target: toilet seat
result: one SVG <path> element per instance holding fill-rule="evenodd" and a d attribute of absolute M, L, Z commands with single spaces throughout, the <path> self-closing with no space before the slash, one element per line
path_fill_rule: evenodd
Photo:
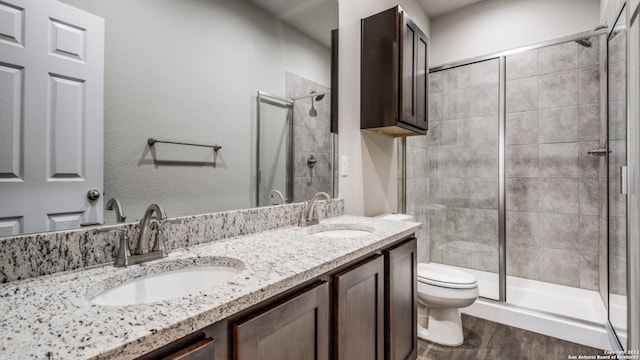
<path fill-rule="evenodd" d="M 431 263 L 418 263 L 417 276 L 418 281 L 426 284 L 453 289 L 469 289 L 477 287 L 477 282 L 474 276 L 466 272 L 446 267 Z"/>

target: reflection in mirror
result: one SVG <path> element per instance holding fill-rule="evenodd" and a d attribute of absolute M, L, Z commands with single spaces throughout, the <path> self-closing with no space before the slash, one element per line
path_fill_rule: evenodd
<path fill-rule="evenodd" d="M 627 329 L 627 288 L 626 219 L 627 213 L 626 190 L 622 188 L 623 178 L 627 163 L 626 100 L 626 31 L 624 7 L 607 40 L 608 108 L 607 124 L 608 140 L 608 223 L 609 245 L 608 249 L 609 265 L 609 319 L 622 346 L 626 349 Z"/>
<path fill-rule="evenodd" d="M 254 207 L 258 205 L 257 144 L 257 90 L 285 98 L 291 98 L 329 90 L 331 69 L 330 30 L 337 27 L 337 0 L 276 1 L 270 0 L 138 0 L 134 2 L 123 0 L 60 0 L 66 4 L 105 19 L 104 55 L 104 186 L 98 189 L 101 193 L 99 210 L 87 215 L 70 214 L 64 210 L 46 209 L 47 214 L 55 214 L 55 224 L 50 221 L 40 229 L 26 229 L 20 226 L 20 214 L 0 213 L 0 236 L 77 227 L 80 223 L 95 222 L 112 224 L 116 222 L 116 211 L 102 211 L 103 201 L 117 197 L 130 222 L 138 220 L 151 202 L 162 205 L 170 217 Z M 314 169 L 321 167 L 324 155 L 317 149 L 302 148 L 299 156 L 294 152 L 297 140 L 331 144 L 332 136 L 328 133 L 319 137 L 310 130 L 329 120 L 322 107 L 330 102 L 328 93 L 324 100 L 306 98 L 294 101 L 292 115 L 295 120 L 297 108 L 309 115 L 312 104 L 318 115 L 310 119 L 301 119 L 302 133 L 292 132 L 293 141 L 285 150 L 293 162 L 312 153 L 318 161 Z M 304 195 L 324 179 L 293 170 L 289 201 L 309 200 Z M 160 143 L 148 146 L 147 138 L 198 144 L 216 144 L 222 147 L 218 152 L 209 148 Z M 86 203 L 88 187 L 75 197 Z M 97 137 L 83 140 L 86 144 L 103 142 Z M 43 208 L 41 200 L 29 202 L 33 208 Z M 332 184 L 323 182 L 322 191 L 330 191 Z M 40 200 L 49 195 L 39 189 Z M 325 166 L 333 170 L 328 160 Z M 66 85 L 66 77 L 59 84 Z"/>

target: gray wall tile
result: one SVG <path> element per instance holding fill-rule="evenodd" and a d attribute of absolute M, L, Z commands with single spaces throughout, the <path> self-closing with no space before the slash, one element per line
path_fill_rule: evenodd
<path fill-rule="evenodd" d="M 526 211 L 533 212 L 538 211 L 539 205 L 539 201 L 538 179 L 525 179 L 513 178 L 511 179 L 506 179 L 506 210 L 519 211 Z"/>
<path fill-rule="evenodd" d="M 469 89 L 469 116 L 475 116 L 473 117 L 498 114 L 499 106 L 498 98 L 499 96 L 499 87 L 495 84 L 490 84 L 488 85 L 482 85 L 470 88 Z"/>
<path fill-rule="evenodd" d="M 539 147 L 539 176 L 545 178 L 578 178 L 580 174 L 579 161 L 579 153 L 580 147 L 579 143 L 559 143 L 557 144 L 541 144 Z"/>
<path fill-rule="evenodd" d="M 580 252 L 595 255 L 599 254 L 599 218 L 596 216 L 580 216 Z"/>
<path fill-rule="evenodd" d="M 469 65 L 467 68 L 469 79 L 469 86 L 486 85 L 493 85 L 494 88 L 498 89 L 499 77 L 499 61 L 500 60 L 496 59 L 489 60 L 483 61 Z"/>
<path fill-rule="evenodd" d="M 440 181 L 442 188 L 442 204 L 449 207 L 469 207 L 469 189 L 467 179 L 461 178 L 442 178 Z"/>
<path fill-rule="evenodd" d="M 580 254 L 580 287 L 584 289 L 593 290 L 598 290 L 598 284 L 599 278 L 598 276 L 599 272 L 598 268 L 599 264 L 599 259 L 597 255 Z"/>
<path fill-rule="evenodd" d="M 523 245 L 514 244 L 509 246 L 509 250 L 507 252 L 507 274 L 513 276 L 521 277 L 534 280 L 538 280 L 540 271 L 539 263 L 540 257 L 540 250 L 538 247 L 534 247 Z"/>
<path fill-rule="evenodd" d="M 609 262 L 609 280 L 610 278 L 609 286 L 612 294 L 625 295 L 627 294 L 626 273 L 627 272 L 626 265 L 626 258 L 618 256 L 611 256 Z"/>
<path fill-rule="evenodd" d="M 406 179 L 406 190 L 407 194 L 411 194 L 411 196 L 407 196 L 406 201 L 406 206 L 408 211 L 415 211 L 420 208 L 421 208 L 430 203 L 430 182 L 426 181 L 423 179 Z"/>
<path fill-rule="evenodd" d="M 536 76 L 538 72 L 538 50 L 534 50 L 506 56 L 506 79 L 509 80 L 522 78 Z"/>
<path fill-rule="evenodd" d="M 599 192 L 598 191 L 599 187 L 599 183 L 597 179 L 585 179 L 580 181 L 580 214 L 585 215 L 598 215 Z"/>
<path fill-rule="evenodd" d="M 467 146 L 474 148 L 494 146 L 498 146 L 498 140 L 499 130 L 498 126 L 499 120 L 497 115 L 491 115 L 487 116 L 470 118 L 467 123 L 469 129 Z"/>
<path fill-rule="evenodd" d="M 452 178 L 456 177 L 461 178 L 466 177 L 469 171 L 470 153 L 470 149 L 461 149 L 457 150 L 438 150 L 438 177 L 447 177 Z"/>
<path fill-rule="evenodd" d="M 464 88 L 447 92 L 444 98 L 444 120 L 459 119 L 466 118 L 470 117 L 471 112 L 470 105 L 471 100 L 470 96 L 470 92 L 469 88 Z"/>
<path fill-rule="evenodd" d="M 610 140 L 621 140 L 626 139 L 626 108 L 625 110 L 626 102 L 624 101 L 615 101 L 609 102 L 608 113 L 609 120 L 609 124 L 608 131 L 609 129 L 608 138 Z"/>
<path fill-rule="evenodd" d="M 443 77 L 443 72 L 436 72 L 434 73 L 430 73 L 429 76 L 430 93 L 433 94 L 442 92 L 444 88 Z"/>
<path fill-rule="evenodd" d="M 470 207 L 480 209 L 498 209 L 498 178 L 470 178 L 468 183 L 469 185 Z"/>
<path fill-rule="evenodd" d="M 539 109 L 545 109 L 563 107 L 574 106 L 578 105 L 578 70 L 570 70 L 551 74 L 539 76 L 538 78 Z"/>
<path fill-rule="evenodd" d="M 580 145 L 579 159 L 580 163 L 580 177 L 584 179 L 586 178 L 593 179 L 597 179 L 599 176 L 599 170 L 600 164 L 605 162 L 603 157 L 595 157 L 588 154 L 588 151 L 600 147 L 599 141 L 591 141 L 587 142 L 581 142 Z"/>
<path fill-rule="evenodd" d="M 546 143 L 569 142 L 577 141 L 579 136 L 578 107 L 570 107 L 568 108 L 563 108 L 544 110 L 540 110 L 538 116 L 539 129 L 538 130 L 538 138 L 540 143 Z"/>
<path fill-rule="evenodd" d="M 540 202 L 540 211 L 542 212 L 562 214 L 579 214 L 579 185 L 578 180 L 559 180 L 543 179 L 539 180 Z"/>
<path fill-rule="evenodd" d="M 623 62 L 610 62 L 608 65 L 608 69 L 609 85 L 607 97 L 610 102 L 620 101 L 624 101 L 626 94 L 626 83 L 625 78 L 626 74 L 625 63 Z"/>
<path fill-rule="evenodd" d="M 594 36 L 588 39 L 592 45 L 591 47 L 587 47 L 581 46 L 578 47 L 579 67 L 585 67 L 597 65 L 599 64 L 599 36 Z"/>
<path fill-rule="evenodd" d="M 546 47 L 538 49 L 538 74 L 544 74 L 553 73 L 566 70 L 574 69 L 578 67 L 578 45 L 574 41 Z"/>
<path fill-rule="evenodd" d="M 498 171 L 498 159 L 499 155 L 497 146 L 493 147 L 470 149 L 468 168 L 468 176 L 475 178 L 495 178 Z"/>
<path fill-rule="evenodd" d="M 443 210 L 444 216 L 444 234 L 448 236 L 465 237 L 469 237 L 469 215 L 470 217 L 469 209 L 465 208 L 448 208 Z"/>
<path fill-rule="evenodd" d="M 557 284 L 579 287 L 580 283 L 580 258 L 575 252 L 564 250 L 551 249 L 541 248 L 539 261 L 540 271 L 540 280 Z"/>
<path fill-rule="evenodd" d="M 425 149 L 407 146 L 406 151 L 406 156 L 407 168 L 406 177 L 411 179 L 416 178 L 428 178 L 429 174 L 428 170 L 429 164 L 428 150 Z"/>
<path fill-rule="evenodd" d="M 440 149 L 464 148 L 468 147 L 470 132 L 468 125 L 468 119 L 464 119 L 462 120 L 455 120 L 445 121 L 441 123 L 440 144 Z"/>
<path fill-rule="evenodd" d="M 579 104 L 590 104 L 599 102 L 599 89 L 600 85 L 599 76 L 599 66 L 592 66 L 594 67 L 584 68 L 579 70 Z"/>
<path fill-rule="evenodd" d="M 590 104 L 588 105 L 580 105 L 578 110 L 579 128 L 579 140 L 583 141 L 586 140 L 599 140 L 599 126 L 600 108 L 599 104 Z"/>
<path fill-rule="evenodd" d="M 509 248 L 515 244 L 534 246 L 539 246 L 539 236 L 538 234 L 540 229 L 539 220 L 539 214 L 536 212 L 526 212 L 506 211 L 506 236 L 509 243 Z"/>
<path fill-rule="evenodd" d="M 505 153 L 505 173 L 506 177 L 533 178 L 538 178 L 538 145 L 524 145 L 522 146 L 507 146 Z"/>
<path fill-rule="evenodd" d="M 554 249 L 571 250 L 577 252 L 580 248 L 580 217 L 577 215 L 551 214 L 547 213 L 539 213 L 539 220 L 541 245 L 545 248 Z"/>
<path fill-rule="evenodd" d="M 537 110 L 538 106 L 538 80 L 535 78 L 528 78 L 513 80 L 507 80 L 506 85 L 506 109 L 507 113 L 526 111 Z"/>
<path fill-rule="evenodd" d="M 524 112 L 510 113 L 506 114 L 506 127 L 505 131 L 506 145 L 534 144 L 538 143 L 538 111 L 528 111 Z"/>
<path fill-rule="evenodd" d="M 495 241 L 497 245 L 498 233 L 498 210 L 470 209 L 469 213 L 470 227 L 470 234 L 474 240 L 486 239 L 491 241 Z"/>
<path fill-rule="evenodd" d="M 443 85 L 444 91 L 449 92 L 459 89 L 469 87 L 470 83 L 470 74 L 468 66 L 462 66 L 443 71 Z"/>
<path fill-rule="evenodd" d="M 429 112 L 429 122 L 435 121 L 439 121 L 443 120 L 444 102 L 443 94 L 441 92 L 436 94 L 429 94 L 429 105 L 430 103 Z"/>

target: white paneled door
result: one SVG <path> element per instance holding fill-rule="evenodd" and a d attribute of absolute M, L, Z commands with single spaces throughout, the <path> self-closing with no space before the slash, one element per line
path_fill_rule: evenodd
<path fill-rule="evenodd" d="M 87 222 L 102 222 L 103 204 L 102 196 L 91 201 L 88 191 L 95 189 L 101 195 L 103 188 L 103 99 L 104 57 L 104 19 L 53 0 L 0 0 L 0 236 L 71 228 Z"/>

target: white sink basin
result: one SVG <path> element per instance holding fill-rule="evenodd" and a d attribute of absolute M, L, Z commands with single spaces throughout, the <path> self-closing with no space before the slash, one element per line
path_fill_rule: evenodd
<path fill-rule="evenodd" d="M 232 280 L 236 275 L 242 271 L 243 266 L 231 265 L 193 265 L 179 269 L 164 271 L 139 277 L 110 288 L 89 299 L 94 304 L 108 306 L 120 306 L 151 303 L 181 297 L 224 284 Z"/>
<path fill-rule="evenodd" d="M 368 235 L 375 230 L 374 229 L 366 226 L 354 224 L 328 224 L 324 225 L 321 225 L 317 228 L 311 230 L 310 233 L 313 236 L 327 238 L 352 238 L 364 236 Z"/>

